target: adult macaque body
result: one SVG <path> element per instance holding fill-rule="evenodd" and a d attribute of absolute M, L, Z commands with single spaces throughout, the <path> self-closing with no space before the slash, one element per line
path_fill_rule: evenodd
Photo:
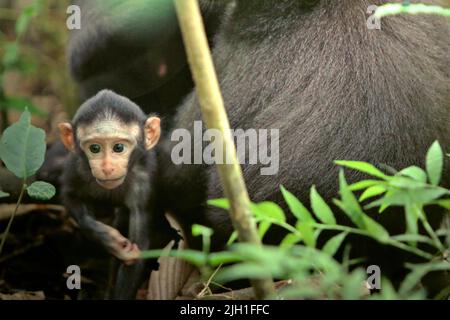
<path fill-rule="evenodd" d="M 114 256 L 125 263 L 119 268 L 113 298 L 133 298 L 147 270 L 145 261 L 136 261 L 141 250 L 154 246 L 159 248 L 168 242 L 161 238 L 162 244 L 156 238 L 160 233 L 151 231 L 165 223 L 165 218 L 150 214 L 156 212 L 155 187 L 156 154 L 153 148 L 160 138 L 160 119 L 156 117 L 146 117 L 139 107 L 129 100 L 110 91 L 104 90 L 81 105 L 72 122 L 59 124 L 61 139 L 65 146 L 71 153 L 64 169 L 62 191 L 63 203 L 79 224 L 81 229 L 104 246 Z M 114 215 L 115 222 L 112 227 L 96 220 L 97 215 Z M 156 235 L 151 240 L 151 234 Z"/>
<path fill-rule="evenodd" d="M 399 169 L 412 165 L 423 166 L 426 150 L 438 139 L 445 150 L 450 149 L 450 33 L 448 21 L 441 17 L 426 15 L 401 15 L 382 19 L 380 31 L 367 28 L 367 8 L 371 5 L 382 5 L 384 0 L 323 0 L 308 9 L 300 5 L 308 1 L 292 0 L 237 0 L 234 7 L 224 21 L 214 40 L 213 57 L 232 129 L 279 129 L 279 172 L 270 176 L 262 176 L 258 165 L 243 165 L 243 171 L 251 199 L 257 202 L 267 200 L 275 201 L 287 209 L 278 186 L 283 185 L 292 192 L 305 204 L 309 204 L 309 190 L 313 184 L 328 201 L 338 196 L 338 169 L 333 160 L 358 160 L 387 165 Z M 167 196 L 176 195 L 170 202 L 172 211 L 187 217 L 204 217 L 202 223 L 215 229 L 212 243 L 219 248 L 227 239 L 232 229 L 227 212 L 206 206 L 206 199 L 223 198 L 223 191 L 215 167 L 206 165 L 180 165 L 169 168 L 164 180 Z M 396 279 L 406 259 L 403 254 L 378 245 L 372 246 L 360 239 L 352 243 L 352 249 L 368 259 L 366 263 L 380 265 L 384 275 L 392 274 Z M 173 128 L 189 129 L 193 137 L 195 121 L 201 120 L 197 98 L 192 94 L 180 109 Z M 404 213 L 399 211 L 372 215 L 393 234 L 405 231 Z M 345 175 L 350 182 L 367 177 L 360 173 L 348 170 Z M 177 142 L 168 143 L 167 150 L 170 154 Z M 443 182 L 449 186 L 449 173 L 447 169 Z M 195 141 L 192 145 L 193 155 L 197 144 L 203 141 Z M 435 226 L 439 224 L 440 216 L 433 220 Z M 346 222 L 343 213 L 339 218 L 340 222 Z M 440 1 L 425 1 L 436 5 Z"/>

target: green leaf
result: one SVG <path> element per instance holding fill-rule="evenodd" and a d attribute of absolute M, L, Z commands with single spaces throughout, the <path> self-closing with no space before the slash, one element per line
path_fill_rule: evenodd
<path fill-rule="evenodd" d="M 385 242 L 389 239 L 389 234 L 385 228 L 380 224 L 365 214 L 363 217 L 366 228 L 365 229 L 369 234 L 380 242 L 384 243 Z"/>
<path fill-rule="evenodd" d="M 315 221 L 308 209 L 291 193 L 282 186 L 281 187 L 281 191 L 285 200 L 289 207 L 289 208 L 294 216 L 300 221 L 305 222 L 315 222 Z"/>
<path fill-rule="evenodd" d="M 417 235 L 418 233 L 418 222 L 419 216 L 417 212 L 417 208 L 415 205 L 411 204 L 406 204 L 405 207 L 406 230 L 406 233 L 411 234 Z M 410 242 L 414 247 L 414 241 Z"/>
<path fill-rule="evenodd" d="M 348 233 L 346 231 L 335 236 L 328 240 L 322 249 L 322 251 L 330 255 L 330 256 L 334 256 L 339 249 L 342 243 L 345 239 Z"/>
<path fill-rule="evenodd" d="M 302 241 L 302 237 L 299 235 L 294 233 L 290 233 L 288 234 L 287 234 L 280 244 L 280 247 L 283 248 L 289 248 L 301 241 Z"/>
<path fill-rule="evenodd" d="M 361 196 L 359 200 L 361 202 L 372 197 L 374 197 L 382 194 L 386 192 L 386 187 L 383 185 L 376 185 L 371 187 L 370 187 L 367 189 L 365 191 Z"/>
<path fill-rule="evenodd" d="M 238 238 L 238 236 L 237 231 L 233 231 L 233 232 L 230 237 L 228 241 L 227 242 L 227 246 L 229 246 L 235 242 Z"/>
<path fill-rule="evenodd" d="M 450 270 L 450 263 L 446 262 L 429 262 L 429 263 L 417 265 L 408 265 L 412 268 L 412 272 L 409 273 L 401 284 L 399 292 L 403 295 L 407 295 L 410 291 L 414 289 L 423 277 L 430 272 L 435 271 L 446 271 Z"/>
<path fill-rule="evenodd" d="M 271 226 L 273 224 L 269 221 L 263 221 L 259 224 L 258 228 L 258 232 L 260 239 L 263 239 L 265 235 Z"/>
<path fill-rule="evenodd" d="M 224 252 L 220 252 L 210 253 L 208 257 L 208 261 L 211 266 L 217 266 L 221 264 L 235 263 L 236 262 L 242 261 L 242 257 L 233 252 L 227 251 L 222 251 Z"/>
<path fill-rule="evenodd" d="M 426 160 L 426 168 L 430 182 L 431 184 L 435 185 L 439 185 L 441 178 L 443 166 L 443 152 L 440 145 L 438 141 L 435 141 L 432 145 L 427 153 Z"/>
<path fill-rule="evenodd" d="M 46 148 L 45 137 L 45 132 L 41 129 L 32 126 L 30 120 L 31 116 L 27 109 L 21 116 L 18 122 L 15 123 L 5 130 L 0 140 L 0 157 L 8 169 L 12 172 L 19 178 L 24 179 L 35 174 L 38 169 L 43 165 Z"/>
<path fill-rule="evenodd" d="M 348 216 L 355 225 L 364 230 L 366 226 L 363 219 L 364 213 L 361 208 L 356 198 L 349 188 L 343 171 L 341 168 L 339 175 L 340 192 L 342 201 L 336 200 L 334 201 L 339 208 Z"/>
<path fill-rule="evenodd" d="M 11 194 L 1 191 L 0 189 L 0 198 L 4 198 L 9 196 Z"/>
<path fill-rule="evenodd" d="M 326 203 L 317 191 L 314 185 L 311 189 L 310 196 L 311 206 L 313 211 L 316 216 L 322 223 L 326 224 L 335 225 L 336 221 L 333 213 L 329 206 Z"/>
<path fill-rule="evenodd" d="M 404 169 L 399 172 L 401 175 L 409 177 L 419 182 L 426 183 L 427 179 L 427 175 L 425 171 L 422 169 L 416 166 L 411 166 L 409 167 Z"/>
<path fill-rule="evenodd" d="M 228 199 L 224 198 L 219 198 L 221 199 L 212 199 L 207 201 L 207 203 L 208 205 L 216 207 L 227 210 L 230 210 L 230 204 Z"/>
<path fill-rule="evenodd" d="M 388 184 L 390 186 L 402 189 L 409 189 L 413 190 L 420 189 L 427 187 L 427 184 L 422 182 L 417 181 L 409 177 L 405 177 L 400 175 L 397 175 L 390 180 Z"/>
<path fill-rule="evenodd" d="M 296 228 L 301 234 L 301 236 L 305 244 L 309 247 L 315 248 L 316 246 L 316 238 L 314 234 L 314 230 L 312 225 L 308 223 L 298 222 L 297 221 Z"/>
<path fill-rule="evenodd" d="M 31 185 L 27 187 L 27 191 L 28 195 L 34 199 L 41 200 L 48 200 L 52 198 L 55 194 L 56 190 L 54 186 L 46 182 L 40 181 L 36 181 L 31 184 Z"/>
<path fill-rule="evenodd" d="M 434 187 L 432 188 L 427 188 L 419 190 L 389 190 L 384 197 L 369 204 L 365 208 L 371 208 L 379 206 L 404 206 L 411 203 L 420 204 L 427 204 L 435 200 L 448 193 L 446 189 L 438 187 Z"/>
<path fill-rule="evenodd" d="M 226 282 L 241 279 L 263 279 L 272 276 L 265 266 L 254 263 L 241 263 L 224 268 L 220 271 L 218 273 L 216 277 L 216 282 Z"/>
<path fill-rule="evenodd" d="M 194 224 L 192 226 L 192 235 L 195 236 L 200 236 L 211 237 L 213 233 L 213 231 L 212 229 L 202 225 Z"/>
<path fill-rule="evenodd" d="M 374 166 L 371 164 L 365 162 L 359 161 L 335 161 L 336 164 L 345 167 L 360 171 L 368 174 L 372 176 L 380 178 L 386 181 L 389 177 Z"/>
<path fill-rule="evenodd" d="M 434 202 L 436 204 L 448 210 L 450 210 L 450 199 L 444 199 L 442 200 L 438 200 Z"/>
<path fill-rule="evenodd" d="M 150 250 L 142 251 L 140 255 L 140 259 L 152 259 L 162 257 L 177 257 L 186 261 L 198 267 L 204 266 L 207 262 L 207 255 L 201 251 L 187 250 L 170 250 L 170 251 L 163 249 L 159 249 L 155 250 Z"/>
<path fill-rule="evenodd" d="M 385 183 L 384 181 L 378 180 L 363 180 L 358 182 L 357 182 L 349 186 L 349 189 L 352 191 L 356 191 L 369 188 L 370 187 L 377 185 L 384 185 Z"/>
<path fill-rule="evenodd" d="M 281 223 L 285 222 L 286 218 L 282 208 L 275 203 L 267 201 L 265 201 L 251 206 L 253 211 L 254 211 L 255 216 L 259 217 L 261 219 L 267 219 Z"/>

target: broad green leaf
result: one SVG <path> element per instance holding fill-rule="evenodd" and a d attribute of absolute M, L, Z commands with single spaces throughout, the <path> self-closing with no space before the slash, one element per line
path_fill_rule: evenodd
<path fill-rule="evenodd" d="M 329 206 L 326 203 L 317 191 L 314 185 L 311 189 L 310 196 L 311 206 L 313 211 L 316 216 L 322 223 L 326 224 L 335 225 L 336 221 L 333 213 Z"/>
<path fill-rule="evenodd" d="M 378 180 L 363 180 L 361 181 L 360 181 L 350 185 L 349 187 L 350 191 L 356 191 L 369 188 L 370 187 L 377 185 L 384 185 L 385 183 L 384 181 Z"/>
<path fill-rule="evenodd" d="M 266 219 L 268 218 L 277 222 L 278 222 L 282 223 L 286 221 L 286 218 L 282 208 L 275 203 L 267 201 L 265 201 L 252 206 L 252 207 L 256 217 L 257 216 L 261 219 Z"/>
<path fill-rule="evenodd" d="M 228 199 L 224 198 L 219 198 L 221 199 L 212 199 L 207 201 L 207 203 L 208 205 L 216 207 L 227 210 L 230 210 L 230 204 Z"/>
<path fill-rule="evenodd" d="M 46 148 L 45 137 L 45 132 L 41 129 L 32 126 L 30 120 L 31 116 L 27 109 L 21 116 L 18 122 L 15 123 L 5 130 L 0 140 L 0 157 L 8 169 L 12 172 L 19 178 L 24 179 L 33 175 L 43 165 Z"/>
<path fill-rule="evenodd" d="M 31 184 L 31 185 L 27 187 L 27 192 L 30 197 L 34 199 L 41 200 L 48 200 L 52 198 L 56 193 L 56 190 L 54 186 L 46 182 L 40 181 L 36 181 Z"/>
<path fill-rule="evenodd" d="M 289 208 L 294 216 L 300 221 L 305 222 L 315 222 L 315 221 L 308 209 L 291 193 L 282 186 L 281 187 L 281 191 L 285 200 L 289 207 Z"/>
<path fill-rule="evenodd" d="M 383 185 L 376 185 L 371 187 L 370 187 L 364 191 L 359 200 L 361 202 L 365 200 L 373 197 L 378 196 L 386 192 L 386 187 Z"/>
<path fill-rule="evenodd" d="M 0 189 L 0 198 L 4 198 L 9 196 L 11 194 L 1 191 Z"/>
<path fill-rule="evenodd" d="M 443 166 L 443 152 L 438 141 L 435 141 L 430 148 L 427 153 L 426 160 L 426 168 L 428 175 L 429 180 L 431 184 L 435 185 L 439 185 L 441 178 Z"/>
<path fill-rule="evenodd" d="M 409 177 L 419 182 L 426 183 L 427 179 L 427 175 L 425 171 L 422 169 L 416 166 L 411 166 L 409 167 L 404 169 L 399 172 L 401 175 Z"/>
<path fill-rule="evenodd" d="M 309 247 L 315 248 L 316 246 L 316 238 L 314 234 L 314 230 L 312 225 L 308 223 L 298 222 L 297 221 L 296 228 L 301 234 L 301 236 L 305 244 Z"/>
<path fill-rule="evenodd" d="M 363 218 L 364 214 L 356 198 L 349 188 L 343 171 L 341 168 L 339 175 L 340 192 L 341 196 L 341 201 L 337 200 L 334 201 L 345 214 L 350 218 L 353 223 L 361 229 L 365 229 L 365 223 Z"/>
<path fill-rule="evenodd" d="M 213 233 L 213 231 L 212 229 L 202 225 L 194 224 L 192 226 L 192 235 L 195 236 L 202 236 L 211 237 Z"/>
<path fill-rule="evenodd" d="M 368 174 L 372 176 L 380 178 L 386 181 L 389 177 L 381 171 L 371 164 L 365 162 L 359 161 L 335 161 L 336 164 L 345 167 L 360 171 Z"/>
<path fill-rule="evenodd" d="M 322 251 L 330 255 L 330 256 L 334 256 L 339 249 L 342 243 L 345 239 L 348 233 L 346 231 L 335 236 L 328 240 L 322 249 Z"/>

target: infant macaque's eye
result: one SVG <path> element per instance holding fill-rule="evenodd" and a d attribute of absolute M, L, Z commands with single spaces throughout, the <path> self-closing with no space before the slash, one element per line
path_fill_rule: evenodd
<path fill-rule="evenodd" d="M 125 147 L 124 145 L 119 143 L 120 144 L 115 144 L 113 147 L 113 151 L 116 153 L 120 153 L 124 151 Z"/>
<path fill-rule="evenodd" d="M 96 154 L 100 152 L 101 150 L 101 146 L 97 144 L 93 144 L 89 146 L 89 148 L 90 152 Z"/>

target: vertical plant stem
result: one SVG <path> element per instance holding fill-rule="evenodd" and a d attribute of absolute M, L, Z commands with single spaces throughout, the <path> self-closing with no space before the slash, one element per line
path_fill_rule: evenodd
<path fill-rule="evenodd" d="M 26 189 L 26 185 L 25 180 L 22 185 L 21 191 L 14 211 L 9 220 L 5 231 L 3 234 L 3 236 L 0 245 L 0 257 L 7 237 L 9 233 L 11 226 L 18 209 L 20 205 L 24 194 Z"/>
<path fill-rule="evenodd" d="M 429 223 L 426 219 L 427 218 L 421 218 L 422 222 L 425 229 L 434 242 L 436 247 L 442 252 L 440 253 L 444 253 L 445 251 L 446 250 L 436 234 L 433 229 Z M 424 213 L 425 214 L 422 210 L 422 217 L 424 217 Z"/>
<path fill-rule="evenodd" d="M 250 201 L 243 177 L 241 168 L 237 160 L 236 150 L 230 132 L 230 127 L 214 67 L 199 7 L 198 0 L 175 0 L 175 5 L 189 62 L 193 76 L 203 117 L 207 127 L 217 129 L 221 132 L 224 157 L 229 160 L 217 166 L 226 197 L 229 199 L 231 207 L 231 219 L 236 230 L 240 241 L 255 244 L 262 245 L 258 235 L 255 221 L 250 210 Z M 274 293 L 274 285 L 272 279 L 256 280 L 252 282 L 257 298 L 262 299 Z"/>

